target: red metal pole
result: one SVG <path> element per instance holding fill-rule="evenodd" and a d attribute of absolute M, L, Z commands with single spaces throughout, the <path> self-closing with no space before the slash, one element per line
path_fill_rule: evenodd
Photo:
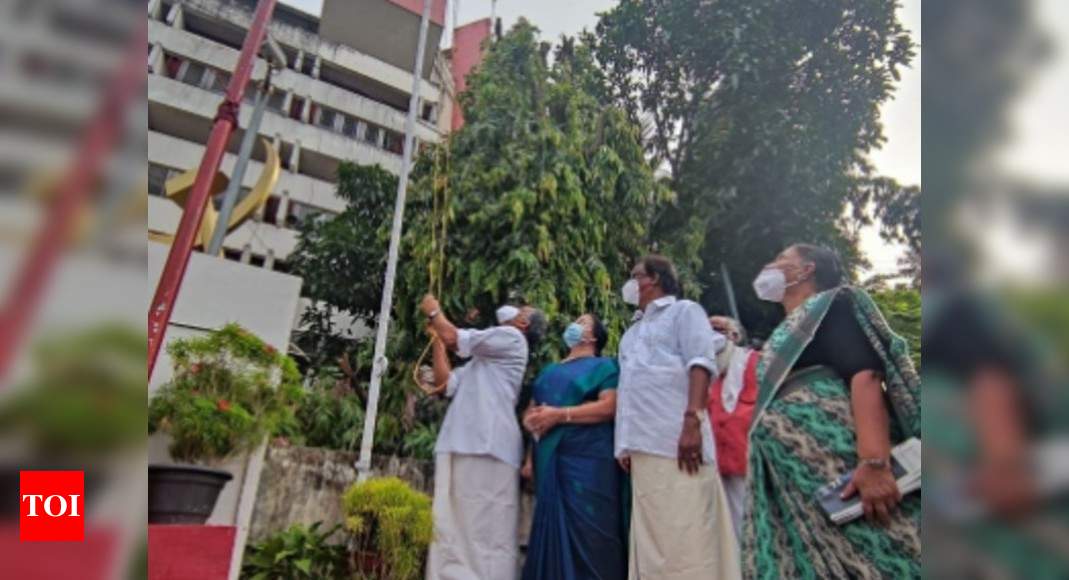
<path fill-rule="evenodd" d="M 147 24 L 143 24 L 131 40 L 131 47 L 101 100 L 101 108 L 88 123 L 71 166 L 57 186 L 43 223 L 33 240 L 0 310 L 0 378 L 6 375 L 22 340 L 38 308 L 49 280 L 69 239 L 72 227 L 99 179 L 111 152 L 125 127 L 124 120 L 129 103 L 135 99 L 145 80 L 144 48 L 147 41 Z"/>
<path fill-rule="evenodd" d="M 230 135 L 237 122 L 237 117 L 244 92 L 255 63 L 255 56 L 264 41 L 276 0 L 260 0 L 256 9 L 251 26 L 244 42 L 238 63 L 229 83 L 225 97 L 217 112 L 201 163 L 157 286 L 148 315 L 148 379 L 152 374 L 187 266 L 197 232 L 208 200 L 209 188 L 221 162 Z"/>

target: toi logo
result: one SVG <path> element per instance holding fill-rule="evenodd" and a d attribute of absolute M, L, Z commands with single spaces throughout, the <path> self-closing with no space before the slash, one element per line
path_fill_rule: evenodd
<path fill-rule="evenodd" d="M 84 473 L 80 471 L 20 471 L 20 512 L 19 535 L 20 541 L 28 542 L 45 541 L 84 541 Z"/>

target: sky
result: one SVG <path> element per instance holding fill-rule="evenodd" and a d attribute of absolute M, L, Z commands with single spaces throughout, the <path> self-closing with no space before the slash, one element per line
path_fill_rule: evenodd
<path fill-rule="evenodd" d="M 921 180 L 921 65 L 919 45 L 918 54 L 911 67 L 903 72 L 894 97 L 880 108 L 887 140 L 882 149 L 872 153 L 871 158 L 879 174 L 891 177 L 906 185 L 919 185 Z M 562 34 L 573 35 L 585 28 L 593 28 L 597 20 L 597 14 L 607 10 L 616 4 L 616 0 L 498 0 L 496 4 L 496 15 L 501 18 L 506 29 L 520 17 L 525 17 L 540 29 L 545 39 L 558 39 Z M 904 250 L 901 245 L 884 243 L 873 226 L 862 231 L 860 245 L 873 267 L 862 276 L 872 273 L 892 273 L 897 271 L 897 263 Z M 462 24 L 491 16 L 491 0 L 457 0 L 458 22 Z M 902 0 L 899 10 L 903 25 L 912 32 L 918 45 L 921 27 L 921 0 Z M 280 0 L 313 14 L 319 14 L 323 0 Z M 447 46 L 450 41 L 447 33 L 443 43 Z M 1069 2 L 1063 2 L 1063 6 L 1069 6 Z M 1046 0 L 1056 2 L 1063 0 Z"/>

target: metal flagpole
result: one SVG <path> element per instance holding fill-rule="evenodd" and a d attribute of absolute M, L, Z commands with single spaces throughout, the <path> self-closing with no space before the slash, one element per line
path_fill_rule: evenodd
<path fill-rule="evenodd" d="M 411 167 L 414 145 L 414 133 L 422 76 L 423 62 L 431 8 L 431 0 L 424 0 L 418 39 L 416 60 L 413 72 L 413 81 L 405 127 L 405 137 L 401 172 L 398 183 L 381 306 L 379 315 L 369 393 L 359 458 L 355 466 L 358 472 L 358 481 L 365 481 L 370 475 L 373 442 L 382 377 L 388 364 L 385 353 L 401 234 L 409 174 Z"/>
<path fill-rule="evenodd" d="M 206 253 L 211 256 L 216 256 L 220 253 L 228 228 L 230 217 L 238 200 L 245 172 L 254 147 L 268 98 L 272 68 L 269 62 L 262 88 L 257 94 L 254 109 L 240 145 L 238 158 L 236 162 L 227 188 L 225 192 L 212 237 Z"/>
<path fill-rule="evenodd" d="M 741 322 L 733 289 L 729 272 L 725 264 L 722 261 L 721 266 L 721 275 L 723 279 L 729 305 L 733 318 L 741 324 Z"/>

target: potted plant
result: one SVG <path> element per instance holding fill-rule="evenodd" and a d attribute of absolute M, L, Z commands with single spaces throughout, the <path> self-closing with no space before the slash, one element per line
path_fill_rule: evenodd
<path fill-rule="evenodd" d="M 422 577 L 425 555 L 433 535 L 430 497 L 415 490 L 398 478 L 377 478 L 349 486 L 342 499 L 346 528 L 352 533 L 354 571 L 366 577 L 389 578 L 395 580 L 412 580 Z"/>
<path fill-rule="evenodd" d="M 178 465 L 149 465 L 149 523 L 203 523 L 210 517 L 219 493 L 232 475 L 225 471 L 212 468 L 234 455 L 252 449 L 275 430 L 294 421 L 293 413 L 301 395 L 300 376 L 294 361 L 234 323 L 205 335 L 171 342 L 167 349 L 174 362 L 174 377 L 160 389 L 150 402 L 148 424 L 150 433 L 161 432 L 171 436 L 170 453 Z"/>

